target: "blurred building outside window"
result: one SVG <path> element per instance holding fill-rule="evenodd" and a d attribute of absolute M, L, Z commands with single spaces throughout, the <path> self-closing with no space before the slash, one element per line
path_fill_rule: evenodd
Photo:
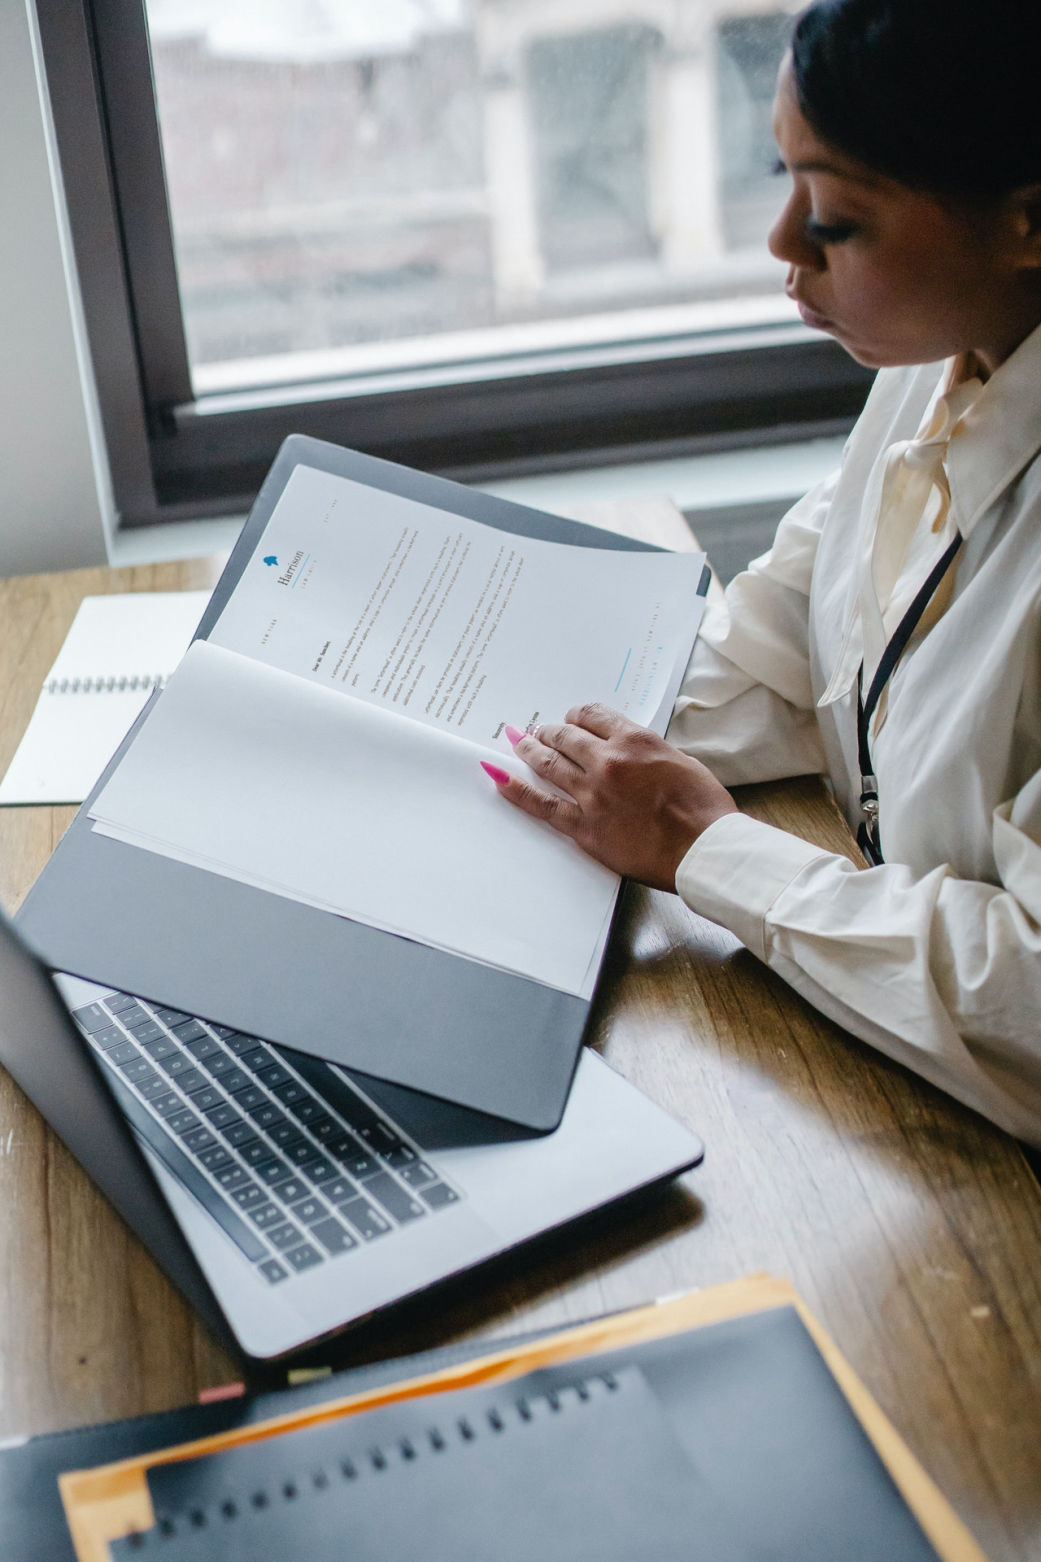
<path fill-rule="evenodd" d="M 784 194 L 771 173 L 770 102 L 793 15 L 781 6 L 755 11 L 738 0 L 146 0 L 183 316 L 195 394 L 578 345 L 789 319 L 782 269 L 767 254 L 764 236 Z"/>

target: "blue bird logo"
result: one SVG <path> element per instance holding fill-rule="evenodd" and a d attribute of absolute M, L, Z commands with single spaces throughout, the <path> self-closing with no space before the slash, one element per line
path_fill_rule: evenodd
<path fill-rule="evenodd" d="M 275 555 L 267 555 L 263 561 L 266 566 L 277 566 L 278 560 Z"/>

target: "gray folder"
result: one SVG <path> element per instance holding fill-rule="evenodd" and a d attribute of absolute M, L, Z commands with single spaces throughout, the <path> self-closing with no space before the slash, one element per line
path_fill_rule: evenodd
<path fill-rule="evenodd" d="M 56 850 L 17 915 L 19 930 L 51 968 L 70 972 L 542 1132 L 554 1128 L 562 1115 L 590 1007 L 585 1000 L 93 833 L 88 811 L 151 708 L 147 706 Z M 648 545 L 518 505 L 305 436 L 294 435 L 282 445 L 199 626 L 197 637 L 207 637 L 252 555 L 292 471 L 301 464 L 325 470 L 520 535 L 587 546 L 650 552 Z"/>

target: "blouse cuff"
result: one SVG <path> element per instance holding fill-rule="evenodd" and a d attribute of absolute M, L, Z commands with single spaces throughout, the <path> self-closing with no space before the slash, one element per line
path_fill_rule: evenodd
<path fill-rule="evenodd" d="M 694 911 L 731 930 L 762 962 L 768 960 L 766 919 L 777 898 L 810 863 L 831 854 L 780 829 L 735 812 L 717 819 L 699 836 L 680 863 L 676 876 L 676 890 L 685 903 Z"/>

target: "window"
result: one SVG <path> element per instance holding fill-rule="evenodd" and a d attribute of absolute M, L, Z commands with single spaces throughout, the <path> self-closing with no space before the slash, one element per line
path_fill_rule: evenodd
<path fill-rule="evenodd" d="M 782 192 L 769 177 L 771 88 L 792 22 L 787 10 L 748 11 L 748 0 L 64 0 L 38 0 L 66 184 L 122 506 L 131 520 L 245 505 L 284 435 L 296 429 L 457 476 L 613 457 L 847 419 L 859 408 L 867 378 L 833 344 L 812 337 L 792 315 L 763 239 Z"/>

